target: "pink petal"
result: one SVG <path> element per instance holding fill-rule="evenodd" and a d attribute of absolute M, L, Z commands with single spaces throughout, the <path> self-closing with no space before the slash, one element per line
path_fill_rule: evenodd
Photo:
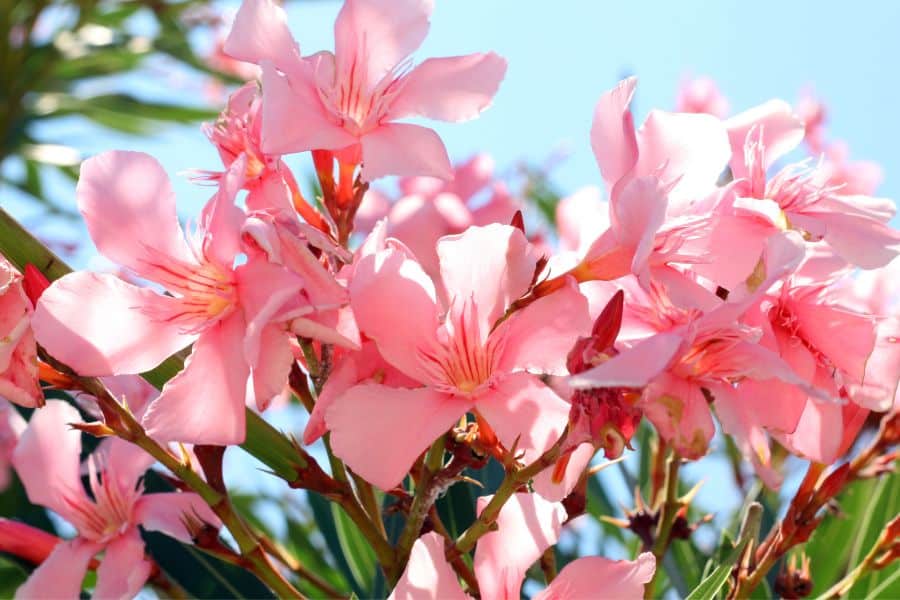
<path fill-rule="evenodd" d="M 556 208 L 556 223 L 562 249 L 582 253 L 592 241 L 599 237 L 610 226 L 610 211 L 608 205 L 602 198 L 600 189 L 595 186 L 587 186 L 560 200 Z"/>
<path fill-rule="evenodd" d="M 597 451 L 591 443 L 581 443 L 571 452 L 562 480 L 558 482 L 553 481 L 554 468 L 548 468 L 538 474 L 533 481 L 533 488 L 535 492 L 551 502 L 560 502 L 572 492 Z"/>
<path fill-rule="evenodd" d="M 493 335 L 502 335 L 504 339 L 504 349 L 500 362 L 501 368 L 506 370 L 521 369 L 547 374 L 566 375 L 566 358 L 575 340 L 590 333 L 592 322 L 588 310 L 588 299 L 581 294 L 574 279 L 569 278 L 564 287 L 546 296 L 540 298 L 523 309 L 517 311 L 497 328 Z"/>
<path fill-rule="evenodd" d="M 22 406 L 35 407 L 42 403 L 43 395 L 39 385 L 35 339 L 31 327 L 32 305 L 24 290 L 22 275 L 0 254 L 0 396 Z"/>
<path fill-rule="evenodd" d="M 840 256 L 849 262 L 864 269 L 871 269 L 885 266 L 900 254 L 900 232 L 874 219 L 845 213 L 806 213 L 825 226 L 824 238 Z"/>
<path fill-rule="evenodd" d="M 401 250 L 389 249 L 364 257 L 358 264 L 353 278 L 350 283 L 351 305 L 361 332 L 376 342 L 379 350 L 386 360 L 409 376 L 420 381 L 430 381 L 429 376 L 421 363 L 420 352 L 436 344 L 436 331 L 439 325 L 434 287 L 431 280 L 416 262 L 410 259 Z"/>
<path fill-rule="evenodd" d="M 748 133 L 755 129 L 755 135 L 761 135 L 765 153 L 765 169 L 799 145 L 805 134 L 805 127 L 802 121 L 795 116 L 790 106 L 782 100 L 772 100 L 743 112 L 725 121 L 732 153 L 730 164 L 734 178 L 742 178 L 748 175 L 744 150 Z"/>
<path fill-rule="evenodd" d="M 220 520 L 200 496 L 194 493 L 181 492 L 163 493 L 144 494 L 135 505 L 134 519 L 146 529 L 153 531 L 160 531 L 185 543 L 193 543 L 191 532 L 185 525 L 185 519 L 206 523 L 217 528 L 221 525 Z"/>
<path fill-rule="evenodd" d="M 458 196 L 448 193 L 442 193 L 433 197 L 418 195 L 405 196 L 396 202 L 390 212 L 388 221 L 390 236 L 402 241 L 413 253 L 426 272 L 437 276 L 439 268 L 436 246 L 439 239 L 447 234 L 460 232 L 471 224 L 471 214 L 466 206 Z"/>
<path fill-rule="evenodd" d="M 639 157 L 635 170 L 637 176 L 655 175 L 665 183 L 674 186 L 669 194 L 673 202 L 693 202 L 703 195 L 715 189 L 716 184 L 728 163 L 731 152 L 725 127 L 718 118 L 703 114 L 682 114 L 652 110 L 637 134 Z"/>
<path fill-rule="evenodd" d="M 874 317 L 853 312 L 837 306 L 825 304 L 811 298 L 809 302 L 793 303 L 799 327 L 799 335 L 830 360 L 838 368 L 844 371 L 856 381 L 862 381 L 865 375 L 866 363 L 875 346 L 876 336 L 876 323 Z"/>
<path fill-rule="evenodd" d="M 112 151 L 95 156 L 82 163 L 76 194 L 79 209 L 84 217 L 90 235 L 100 253 L 109 259 L 151 279 L 154 270 L 149 265 L 158 263 L 167 257 L 191 264 L 195 262 L 193 255 L 186 243 L 176 215 L 175 196 L 168 177 L 159 162 L 147 154 L 135 152 Z"/>
<path fill-rule="evenodd" d="M 518 598 L 526 571 L 543 553 L 558 540 L 566 512 L 560 503 L 552 503 L 535 494 L 517 493 L 510 498 L 500 511 L 497 520 L 498 529 L 482 536 L 478 543 L 474 560 L 474 568 L 482 598 Z M 479 515 L 490 500 L 490 495 L 477 498 L 477 512 Z"/>
<path fill-rule="evenodd" d="M 316 86 L 312 65 L 305 61 L 301 63 L 287 75 L 279 73 L 271 62 L 263 61 L 262 66 L 263 101 L 261 141 L 263 151 L 269 154 L 278 155 L 317 149 L 338 150 L 357 143 L 357 139 L 333 121 L 320 99 Z"/>
<path fill-rule="evenodd" d="M 662 437 L 666 440 L 684 457 L 695 459 L 699 458 L 707 452 L 708 444 L 715 432 L 710 410 L 699 386 L 691 381 L 669 375 L 657 379 L 645 391 L 640 404 L 646 416 L 654 425 Z"/>
<path fill-rule="evenodd" d="M 445 559 L 444 538 L 432 531 L 420 537 L 413 545 L 407 565 L 388 600 L 464 600 L 468 598 L 461 588 L 456 575 Z"/>
<path fill-rule="evenodd" d="M 684 341 L 682 335 L 674 333 L 660 333 L 640 342 L 609 360 L 589 370 L 569 378 L 569 384 L 576 388 L 613 387 L 643 387 L 667 368 Z"/>
<path fill-rule="evenodd" d="M 570 405 L 535 376 L 523 371 L 504 376 L 476 399 L 476 409 L 488 422 L 507 449 L 515 448 L 520 452 L 524 451 L 524 459 L 527 464 L 536 459 L 557 441 L 568 423 Z"/>
<path fill-rule="evenodd" d="M 152 563 L 144 557 L 144 543 L 137 529 L 133 528 L 117 538 L 107 545 L 105 553 L 97 570 L 97 582 L 92 596 L 99 599 L 114 599 L 127 600 L 135 597 L 149 578 L 152 567 Z"/>
<path fill-rule="evenodd" d="M 34 413 L 15 450 L 11 461 L 32 503 L 45 506 L 64 516 L 72 514 L 72 505 L 92 507 L 83 487 L 80 475 L 81 433 L 69 427 L 69 423 L 78 423 L 83 420 L 75 408 L 63 401 L 49 399 L 45 406 Z"/>
<path fill-rule="evenodd" d="M 484 340 L 496 322 L 513 302 L 526 293 L 534 275 L 537 255 L 522 232 L 517 228 L 507 225 L 494 224 L 482 227 L 471 227 L 462 234 L 444 237 L 438 243 L 437 248 L 441 269 L 441 276 L 451 304 L 450 308 L 455 318 L 459 318 L 466 306 L 474 309 L 477 315 L 480 339 Z"/>
<path fill-rule="evenodd" d="M 637 81 L 636 77 L 630 77 L 620 82 L 616 87 L 602 95 L 595 109 L 593 122 L 590 134 L 592 148 L 603 178 L 609 190 L 634 167 L 638 157 L 637 143 L 632 114 L 629 108 Z"/>
<path fill-rule="evenodd" d="M 43 598 L 79 598 L 83 582 L 90 560 L 102 549 L 102 545 L 80 538 L 66 541 L 60 541 L 49 555 L 16 592 L 15 599 L 20 600 L 27 600 Z"/>
<path fill-rule="evenodd" d="M 439 136 L 432 130 L 421 126 L 403 123 L 386 123 L 363 135 L 361 139 L 363 164 L 361 177 L 366 181 L 371 181 L 387 175 L 410 176 L 429 176 L 449 180 L 453 178 L 453 170 L 445 147 Z"/>
<path fill-rule="evenodd" d="M 471 54 L 463 56 L 428 59 L 415 68 L 404 80 L 402 89 L 392 103 L 387 118 L 391 120 L 412 116 L 420 116 L 444 121 L 459 122 L 474 119 L 490 105 L 506 72 L 507 63 L 503 58 L 492 52 Z"/>
<path fill-rule="evenodd" d="M 300 62 L 300 51 L 289 30 L 284 9 L 271 0 L 244 0 L 235 17 L 231 31 L 225 41 L 223 49 L 226 54 L 238 60 L 256 64 L 267 60 L 283 71 L 288 71 L 292 65 Z"/>
<path fill-rule="evenodd" d="M 656 566 L 655 558 L 650 552 L 644 552 L 634 561 L 621 560 L 614 561 L 597 556 L 579 558 L 566 565 L 548 587 L 534 596 L 534 600 L 575 600 L 601 596 L 613 589 L 616 598 L 622 600 L 640 600 L 644 594 L 644 585 L 652 579 Z"/>
<path fill-rule="evenodd" d="M 657 233 L 664 221 L 668 204 L 667 188 L 655 176 L 637 178 L 630 180 L 610 202 L 610 223 L 611 229 L 619 243 L 633 253 L 631 268 L 633 273 L 642 273 L 654 248 Z"/>
<path fill-rule="evenodd" d="M 196 335 L 183 333 L 180 324 L 153 319 L 150 315 L 174 314 L 179 310 L 175 299 L 129 284 L 110 274 L 75 272 L 55 281 L 44 293 L 38 303 L 32 323 L 36 339 L 52 356 L 86 376 L 141 373 L 155 367 L 168 357 L 191 343 Z"/>
<path fill-rule="evenodd" d="M 253 356 L 251 367 L 253 402 L 260 411 L 264 411 L 274 399 L 280 396 L 286 387 L 294 358 L 289 335 L 282 326 L 270 324 L 262 329 L 259 339 L 259 353 Z"/>
<path fill-rule="evenodd" d="M 202 210 L 200 220 L 200 229 L 203 233 L 202 251 L 205 258 L 216 263 L 225 271 L 230 271 L 234 266 L 236 257 L 242 252 L 241 237 L 241 229 L 246 217 L 243 210 L 235 205 L 236 196 L 243 187 L 246 168 L 246 156 L 242 155 L 234 161 L 220 180 L 217 192 L 207 203 Z"/>
<path fill-rule="evenodd" d="M 183 370 L 166 384 L 160 395 L 147 409 L 142 421 L 148 434 L 161 441 L 176 441 L 186 443 L 222 445 L 241 444 L 245 437 L 245 395 L 249 370 L 243 354 L 244 321 L 238 312 L 204 330 L 197 340 Z"/>
<path fill-rule="evenodd" d="M 455 423 L 472 405 L 468 398 L 443 394 L 427 388 L 412 389 L 394 388 L 378 384 L 370 383 L 353 387 L 334 400 L 326 413 L 326 421 L 331 433 L 331 443 L 335 454 L 344 460 L 352 470 L 385 491 L 389 490 L 400 483 L 418 456 Z M 378 440 L 379 444 L 371 444 L 371 440 Z"/>
<path fill-rule="evenodd" d="M 473 225 L 485 225 L 496 223 L 509 224 L 512 220 L 516 212 L 524 208 L 521 202 L 513 196 L 504 184 L 501 181 L 493 186 L 492 194 L 486 203 L 478 207 L 471 210 L 471 219 Z"/>
<path fill-rule="evenodd" d="M 135 489 L 138 482 L 144 474 L 156 461 L 152 456 L 138 446 L 117 438 L 108 438 L 102 440 L 92 455 L 97 457 L 103 468 L 103 477 L 110 477 L 115 479 L 120 489 L 129 490 Z"/>
<path fill-rule="evenodd" d="M 342 7 L 335 22 L 334 31 L 338 79 L 344 79 L 362 76 L 361 82 L 364 92 L 368 92 L 385 76 L 418 48 L 427 34 L 429 27 L 429 18 L 433 8 L 433 0 L 347 0 Z"/>

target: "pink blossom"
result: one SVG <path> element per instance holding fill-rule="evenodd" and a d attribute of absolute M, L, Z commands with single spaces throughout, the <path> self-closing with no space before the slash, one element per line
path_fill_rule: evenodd
<path fill-rule="evenodd" d="M 343 151 L 351 163 L 363 163 L 362 177 L 368 181 L 387 175 L 426 175 L 450 179 L 452 172 L 445 148 L 434 131 L 418 125 L 394 122 L 407 117 L 419 116 L 448 121 L 465 121 L 476 117 L 490 103 L 504 75 L 507 62 L 493 53 L 429 59 L 413 68 L 408 56 L 417 49 L 427 35 L 432 4 L 429 0 L 346 0 L 335 22 L 335 51 L 303 56 L 288 30 L 283 10 L 270 0 L 248 0 L 242 5 L 224 49 L 234 58 L 261 65 L 264 94 L 263 147 L 270 154 L 319 150 Z"/>
<path fill-rule="evenodd" d="M 219 525 L 218 519 L 198 495 L 191 493 L 162 493 L 144 494 L 140 479 L 154 459 L 137 447 L 117 439 L 108 440 L 86 460 L 91 496 L 86 493 L 80 474 L 81 433 L 67 425 L 81 421 L 78 412 L 63 401 L 49 400 L 44 408 L 34 414 L 14 453 L 13 463 L 31 502 L 51 509 L 73 525 L 78 533 L 74 539 L 59 542 L 47 558 L 17 591 L 16 598 L 69 598 L 78 596 L 88 564 L 94 556 L 105 551 L 98 570 L 94 596 L 102 598 L 129 598 L 135 596 L 149 577 L 151 564 L 144 556 L 144 545 L 137 527 L 163 532 L 187 544 L 192 541 L 192 529 L 187 523 Z"/>
<path fill-rule="evenodd" d="M 278 307 L 304 286 L 301 279 L 284 268 L 259 258 L 235 267 L 235 259 L 241 251 L 241 230 L 245 214 L 233 204 L 246 167 L 243 158 L 233 163 L 218 192 L 204 208 L 196 236 L 187 242 L 175 215 L 175 198 L 163 169 L 154 159 L 141 153 L 109 152 L 84 162 L 77 191 L 78 203 L 99 252 L 139 276 L 162 285 L 171 296 L 129 284 L 112 275 L 82 272 L 72 273 L 55 282 L 42 296 L 33 321 L 37 338 L 51 354 L 83 375 L 136 374 L 153 368 L 169 356 L 193 343 L 184 371 L 172 378 L 146 412 L 143 421 L 149 432 L 160 439 L 196 443 L 232 444 L 244 441 L 244 405 L 247 380 L 253 369 L 244 353 L 244 344 L 254 346 L 263 329 L 261 321 L 275 314 Z M 256 386 L 258 404 L 265 405 L 268 391 L 281 385 Z"/>
<path fill-rule="evenodd" d="M 6 489 L 10 482 L 10 471 L 12 456 L 20 437 L 26 426 L 25 420 L 19 415 L 14 406 L 4 400 L 0 399 L 0 492 Z"/>
<path fill-rule="evenodd" d="M 442 281 L 448 295 L 448 306 L 439 304 L 432 281 L 402 245 L 389 239 L 387 247 L 361 258 L 350 284 L 351 305 L 361 332 L 374 341 L 383 359 L 423 387 L 409 389 L 371 382 L 351 387 L 333 399 L 325 415 L 335 453 L 358 473 L 385 490 L 399 483 L 418 455 L 468 411 L 473 410 L 485 418 L 507 449 L 517 448 L 530 461 L 555 442 L 565 427 L 569 407 L 533 373 L 565 374 L 565 356 L 573 339 L 590 328 L 586 301 L 572 283 L 518 311 L 497 325 L 510 305 L 530 289 L 538 258 L 520 230 L 504 224 L 470 228 L 463 234 L 442 238 L 438 244 Z M 359 439 L 378 439 L 385 443 L 361 445 Z"/>
<path fill-rule="evenodd" d="M 809 241 L 824 240 L 840 256 L 852 264 L 869 269 L 883 266 L 900 253 L 900 234 L 886 225 L 895 211 L 893 201 L 845 193 L 841 187 L 830 185 L 828 173 L 808 168 L 804 162 L 786 166 L 770 178 L 767 173 L 772 164 L 798 146 L 804 136 L 804 123 L 794 115 L 789 106 L 781 101 L 771 101 L 731 118 L 726 122 L 733 153 L 730 164 L 736 183 L 735 192 L 738 197 L 735 204 L 748 220 L 767 224 L 773 230 L 790 228 L 800 231 Z"/>
<path fill-rule="evenodd" d="M 637 295 L 629 305 L 632 319 L 654 332 L 650 337 L 639 339 L 625 350 L 585 372 L 571 377 L 570 384 L 577 388 L 635 388 L 642 391 L 640 406 L 662 435 L 683 457 L 698 458 L 705 453 L 714 428 L 706 397 L 710 393 L 718 413 L 740 411 L 740 417 L 722 420 L 728 432 L 732 423 L 792 431 L 799 416 L 794 403 L 783 400 L 776 409 L 758 410 L 755 406 L 766 399 L 752 393 L 758 381 L 781 394 L 803 393 L 795 388 L 803 382 L 776 353 L 759 344 L 760 331 L 738 320 L 761 294 L 797 266 L 804 254 L 799 239 L 771 238 L 765 259 L 766 277 L 753 294 L 748 294 L 740 301 L 722 303 L 712 294 L 698 287 L 692 290 L 690 298 L 682 289 L 681 304 L 674 302 L 664 286 L 655 283 L 645 296 Z"/>
<path fill-rule="evenodd" d="M 0 397 L 25 407 L 35 407 L 43 404 L 43 395 L 39 386 L 38 373 L 37 351 L 31 325 L 33 310 L 32 304 L 24 292 L 22 275 L 0 254 Z"/>
<path fill-rule="evenodd" d="M 675 110 L 682 113 L 690 113 L 707 114 L 721 118 L 726 117 L 729 111 L 729 102 L 719 89 L 715 81 L 708 76 L 683 78 L 678 89 Z"/>
<path fill-rule="evenodd" d="M 497 529 L 484 535 L 479 541 L 475 552 L 474 567 L 481 598 L 485 600 L 500 600 L 520 597 L 521 587 L 527 570 L 546 550 L 557 542 L 567 513 L 560 503 L 552 503 L 535 494 L 519 493 L 512 496 L 500 511 L 497 520 Z M 651 580 L 655 570 L 655 559 L 651 553 L 643 553 L 634 561 L 613 561 L 600 557 L 587 557 L 578 559 L 564 567 L 550 585 L 534 597 L 543 600 L 574 600 L 605 594 L 624 599 L 637 599 L 643 596 L 644 584 Z M 435 532 L 419 537 L 413 546 L 408 564 L 389 599 L 400 600 L 467 598 L 445 558 L 443 538 Z M 478 497 L 478 513 L 482 510 L 491 497 Z"/>
<path fill-rule="evenodd" d="M 727 163 L 730 154 L 726 132 L 720 121 L 709 115 L 652 111 L 639 130 L 635 130 L 630 105 L 636 83 L 636 78 L 628 78 L 602 96 L 595 110 L 591 139 L 595 157 L 609 192 L 610 227 L 591 244 L 579 265 L 572 272 L 580 281 L 616 279 L 633 272 L 646 282 L 650 268 L 676 263 L 693 263 L 707 260 L 707 250 L 699 242 L 708 236 L 714 224 L 709 215 L 698 213 L 693 205 L 716 191 L 716 184 Z"/>
<path fill-rule="evenodd" d="M 494 179 L 493 158 L 479 153 L 455 168 L 452 182 L 430 177 L 411 177 L 401 178 L 398 183 L 402 195 L 386 212 L 389 235 L 403 242 L 413 253 L 426 272 L 434 278 L 439 278 L 439 262 L 435 248 L 438 239 L 446 235 L 461 233 L 471 225 L 481 226 L 493 223 L 509 224 L 516 211 L 522 208 L 521 203 L 511 195 L 504 184 Z"/>

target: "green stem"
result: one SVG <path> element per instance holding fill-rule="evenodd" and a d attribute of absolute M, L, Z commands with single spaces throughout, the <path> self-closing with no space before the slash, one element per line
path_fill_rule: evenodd
<path fill-rule="evenodd" d="M 507 475 L 491 499 L 471 526 L 459 536 L 450 552 L 450 558 L 467 553 L 472 550 L 480 537 L 495 528 L 495 521 L 501 509 L 513 494 L 521 487 L 546 468 L 554 464 L 561 453 L 561 449 L 568 435 L 565 431 L 558 441 L 542 455 L 532 463 L 525 467 Z"/>
<path fill-rule="evenodd" d="M 677 513 L 681 505 L 677 498 L 678 484 L 678 472 L 680 464 L 680 459 L 674 449 L 669 455 L 666 464 L 666 474 L 664 486 L 665 498 L 660 509 L 660 522 L 656 537 L 651 551 L 656 559 L 656 564 L 661 564 L 670 543 L 671 532 Z M 658 568 L 654 573 L 653 578 L 646 584 L 644 598 L 653 598 L 656 586 L 663 570 Z"/>

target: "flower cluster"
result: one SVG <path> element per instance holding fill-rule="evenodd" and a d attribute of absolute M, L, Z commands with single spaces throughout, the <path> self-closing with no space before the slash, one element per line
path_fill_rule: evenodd
<path fill-rule="evenodd" d="M 244 543 L 207 449 L 249 443 L 247 408 L 262 413 L 275 401 L 296 395 L 309 411 L 302 444 L 326 438 L 332 473 L 300 469 L 295 483 L 353 507 L 376 488 L 396 498 L 407 518 L 403 535 L 380 559 L 395 599 L 466 597 L 458 576 L 483 599 L 518 597 L 528 568 L 556 543 L 576 507 L 594 456 L 621 457 L 645 417 L 675 460 L 697 460 L 709 452 L 718 424 L 766 484 L 777 489 L 783 478 L 773 448 L 828 465 L 846 454 L 870 413 L 895 412 L 900 363 L 900 314 L 891 302 L 898 278 L 900 234 L 888 224 L 895 211 L 824 143 L 816 111 L 774 100 L 727 118 L 727 104 L 710 80 L 692 84 L 679 95 L 679 112 L 654 111 L 636 128 L 630 106 L 637 82 L 629 77 L 599 98 L 589 136 L 607 199 L 588 189 L 558 203 L 555 227 L 527 236 L 521 211 L 527 204 L 494 175 L 492 161 L 481 154 L 454 168 L 436 132 L 402 120 L 415 116 L 461 123 L 490 106 L 507 64 L 493 52 L 411 61 L 429 28 L 430 1 L 346 0 L 334 24 L 335 50 L 304 54 L 288 30 L 284 11 L 271 0 L 245 0 L 221 49 L 230 59 L 258 65 L 259 78 L 234 91 L 219 119 L 203 129 L 222 159 L 222 170 L 202 174 L 216 189 L 191 227 L 179 225 L 171 183 L 159 163 L 142 153 L 112 151 L 88 159 L 81 168 L 76 201 L 96 248 L 126 274 L 72 272 L 49 284 L 0 261 L 0 395 L 21 406 L 38 408 L 26 426 L 10 407 L 0 412 L 0 463 L 11 462 L 33 503 L 48 507 L 74 525 L 78 537 L 58 543 L 18 593 L 20 597 L 77 596 L 92 559 L 102 551 L 94 593 L 99 597 L 134 596 L 157 568 L 145 555 L 138 525 L 190 542 L 225 522 L 244 554 L 255 547 Z M 583 598 L 614 590 L 617 597 L 640 597 L 666 547 L 652 543 L 633 562 L 581 557 L 550 578 L 541 598 Z M 478 499 L 476 523 L 456 540 L 443 535 L 430 516 L 435 500 L 452 485 L 469 485 L 463 469 L 498 462 L 508 476 L 501 488 Z M 185 483 L 185 491 L 144 495 L 140 478 L 157 459 Z M 309 152 L 317 173 L 317 203 L 309 203 L 283 156 Z M 140 388 L 139 378 L 173 357 L 185 362 L 157 393 Z M 94 423 L 62 400 L 45 401 L 39 383 L 94 396 L 81 407 Z M 246 560 L 275 590 L 282 580 L 266 558 Z M 80 464 L 81 430 L 108 438 Z M 400 176 L 398 196 L 369 185 L 386 176 Z M 790 158 L 804 142 L 825 160 Z M 474 569 L 459 558 L 474 549 Z M 297 441 L 294 453 L 315 462 Z"/>

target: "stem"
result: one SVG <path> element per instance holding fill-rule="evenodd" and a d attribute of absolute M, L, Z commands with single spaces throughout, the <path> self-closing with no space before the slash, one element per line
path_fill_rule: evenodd
<path fill-rule="evenodd" d="M 398 540 L 394 564 L 388 573 L 388 578 L 391 584 L 396 583 L 406 565 L 412 546 L 418 537 L 425 519 L 434 503 L 442 486 L 442 478 L 438 476 L 443 466 L 444 444 L 444 436 L 440 436 L 428 450 L 422 471 L 422 476 L 419 480 L 407 518 L 405 525 Z"/>
<path fill-rule="evenodd" d="M 672 527 L 681 504 L 677 499 L 678 481 L 678 472 L 680 464 L 680 459 L 674 450 L 669 454 L 666 464 L 666 471 L 664 487 L 665 495 L 663 503 L 660 509 L 660 521 L 656 537 L 651 551 L 656 559 L 657 565 L 661 563 L 669 546 Z M 646 584 L 644 598 L 653 598 L 657 583 L 663 569 L 657 569 L 654 573 L 653 578 Z"/>
<path fill-rule="evenodd" d="M 70 369 L 42 351 L 42 358 L 57 370 L 70 376 L 83 390 L 96 398 L 102 410 L 106 424 L 115 431 L 117 436 L 140 447 L 162 464 L 185 483 L 205 501 L 228 529 L 237 544 L 241 554 L 248 562 L 247 567 L 280 598 L 305 598 L 278 571 L 270 562 L 259 540 L 234 509 L 227 495 L 216 490 L 188 466 L 184 464 L 169 451 L 147 435 L 141 425 L 128 410 L 117 401 L 99 379 L 78 376 Z"/>
<path fill-rule="evenodd" d="M 545 550 L 540 559 L 540 566 L 545 578 L 545 582 L 548 586 L 557 577 L 557 567 L 555 550 L 555 546 L 550 546 Z"/>
<path fill-rule="evenodd" d="M 555 444 L 531 464 L 517 471 L 507 474 L 500 486 L 474 523 L 464 532 L 457 539 L 449 553 L 448 558 L 467 553 L 473 549 L 479 538 L 493 529 L 498 515 L 503 506 L 516 491 L 544 469 L 554 464 L 561 452 L 562 447 L 566 440 L 568 431 L 566 431 Z"/>

